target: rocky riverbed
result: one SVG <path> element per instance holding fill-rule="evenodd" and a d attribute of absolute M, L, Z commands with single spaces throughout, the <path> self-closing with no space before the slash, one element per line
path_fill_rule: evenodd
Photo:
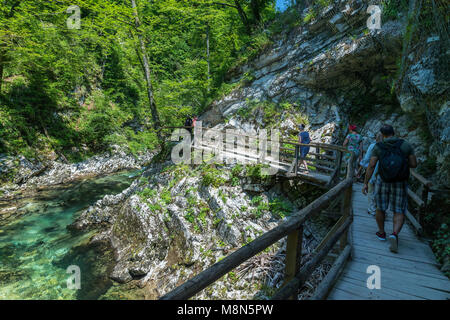
<path fill-rule="evenodd" d="M 80 180 L 113 173 L 123 170 L 127 170 L 140 169 L 150 162 L 155 153 L 150 151 L 136 156 L 127 153 L 118 146 L 112 146 L 112 151 L 92 157 L 82 162 L 72 164 L 54 160 L 43 163 L 35 160 L 30 160 L 22 156 L 10 156 L 0 155 L 0 189 L 0 201 L 14 198 L 15 196 L 22 197 L 26 194 L 31 194 L 37 190 L 69 183 Z"/>

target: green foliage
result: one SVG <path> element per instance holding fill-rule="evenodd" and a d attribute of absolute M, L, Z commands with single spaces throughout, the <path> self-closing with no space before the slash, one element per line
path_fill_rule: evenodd
<path fill-rule="evenodd" d="M 141 191 L 137 192 L 137 194 L 140 198 L 142 201 L 146 202 L 147 200 L 148 199 L 156 197 L 157 191 L 153 189 L 146 188 Z"/>
<path fill-rule="evenodd" d="M 293 209 L 292 205 L 287 201 L 285 199 L 279 198 L 274 198 L 269 204 L 269 208 L 273 216 L 277 218 L 283 218 L 290 215 L 292 213 Z"/>
<path fill-rule="evenodd" d="M 173 0 L 149 1 L 136 1 L 142 26 L 136 31 L 130 2 L 110 0 L 32 1 L 4 1 L 0 9 L 0 66 L 3 71 L 0 80 L 0 153 L 23 154 L 31 158 L 57 150 L 71 160 L 76 161 L 106 150 L 113 144 L 124 146 L 134 155 L 158 145 L 149 108 L 147 86 L 143 73 L 139 51 L 138 32 L 142 35 L 150 61 L 154 97 L 162 123 L 167 126 L 181 125 L 188 114 L 199 113 L 212 101 L 225 92 L 232 89 L 234 85 L 224 84 L 227 72 L 232 68 L 254 57 L 270 44 L 268 33 L 260 31 L 259 26 L 274 18 L 273 0 L 257 1 L 257 14 L 250 9 L 250 2 L 241 2 L 249 18 L 252 33 L 249 34 L 235 7 L 216 5 L 210 0 L 177 1 Z M 66 20 L 70 15 L 66 11 L 70 5 L 78 5 L 81 10 L 81 29 L 67 29 Z M 209 31 L 209 66 L 206 55 L 206 36 L 207 26 Z M 247 74 L 242 81 L 252 81 L 252 74 Z"/>
<path fill-rule="evenodd" d="M 233 177 L 239 177 L 243 170 L 243 166 L 241 164 L 237 164 L 232 168 L 231 173 Z"/>
<path fill-rule="evenodd" d="M 437 259 L 439 263 L 443 263 L 445 258 L 450 256 L 450 229 L 448 225 L 449 224 L 443 223 L 439 228 L 434 234 L 434 239 L 432 245 L 433 251 L 435 252 Z M 450 273 L 448 271 L 447 276 L 450 277 Z"/>
<path fill-rule="evenodd" d="M 232 177 L 231 181 L 231 185 L 234 187 L 238 186 L 240 183 L 240 179 L 237 177 Z"/>
<path fill-rule="evenodd" d="M 382 18 L 387 20 L 391 19 L 395 19 L 397 18 L 399 13 L 402 12 L 407 12 L 408 8 L 408 1 L 406 0 L 383 0 L 381 3 L 383 8 L 382 11 Z"/>
<path fill-rule="evenodd" d="M 313 7 L 310 7 L 308 11 L 303 20 L 304 23 L 308 23 L 315 19 L 315 18 L 317 15 L 317 13 Z"/>
<path fill-rule="evenodd" d="M 252 198 L 251 203 L 253 206 L 257 206 L 256 207 L 255 215 L 257 219 L 258 218 L 262 216 L 263 214 L 269 210 L 269 204 L 260 196 L 256 196 Z"/>
<path fill-rule="evenodd" d="M 226 183 L 226 179 L 222 177 L 222 172 L 213 166 L 211 165 L 212 166 L 205 167 L 205 171 L 202 172 L 202 184 L 206 186 L 210 186 L 211 185 L 217 188 L 222 185 Z"/>
<path fill-rule="evenodd" d="M 284 31 L 289 30 L 301 24 L 301 15 L 299 11 L 295 6 L 290 6 L 285 12 L 279 13 L 274 22 L 269 26 L 269 30 L 270 30 L 272 34 L 278 34 Z"/>
<path fill-rule="evenodd" d="M 251 178 L 254 181 L 262 181 L 270 178 L 269 177 L 264 171 L 263 168 L 268 168 L 268 164 L 248 164 L 250 165 L 246 165 L 246 176 Z"/>
<path fill-rule="evenodd" d="M 185 213 L 184 217 L 188 222 L 193 223 L 195 222 L 195 219 L 194 210 L 190 208 L 187 210 L 186 211 L 186 215 Z"/>
<path fill-rule="evenodd" d="M 169 205 L 172 201 L 172 196 L 170 191 L 166 189 L 165 189 L 160 193 L 160 197 L 164 204 Z"/>

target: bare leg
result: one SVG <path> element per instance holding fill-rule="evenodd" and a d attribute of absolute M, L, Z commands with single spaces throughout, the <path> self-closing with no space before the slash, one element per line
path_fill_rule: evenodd
<path fill-rule="evenodd" d="M 402 228 L 404 223 L 405 217 L 406 216 L 402 213 L 394 213 L 393 222 L 393 231 L 398 235 Z"/>
<path fill-rule="evenodd" d="M 306 160 L 303 160 L 303 164 L 305 167 L 307 173 L 308 171 L 308 166 Z"/>
<path fill-rule="evenodd" d="M 385 216 L 385 212 L 382 211 L 378 209 L 376 211 L 376 220 L 379 230 L 380 233 L 384 233 L 385 232 L 384 228 Z"/>

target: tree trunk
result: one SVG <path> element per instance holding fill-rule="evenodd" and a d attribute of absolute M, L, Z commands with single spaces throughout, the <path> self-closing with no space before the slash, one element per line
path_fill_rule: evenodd
<path fill-rule="evenodd" d="M 251 3 L 250 3 L 253 16 L 257 25 L 258 24 L 262 21 L 261 20 L 260 7 L 259 0 L 251 0 Z"/>
<path fill-rule="evenodd" d="M 153 93 L 153 89 L 151 81 L 151 74 L 148 53 L 147 55 L 145 44 L 140 30 L 139 29 L 141 25 L 135 0 L 131 0 L 133 10 L 133 14 L 135 18 L 135 24 L 138 34 L 139 45 L 142 57 L 142 64 L 147 86 L 147 94 L 155 130 L 160 143 L 164 144 L 160 130 L 161 126 L 160 120 Z"/>
<path fill-rule="evenodd" d="M 0 57 L 0 95 L 2 91 L 3 75 L 4 66 L 3 62 L 2 57 Z"/>
<path fill-rule="evenodd" d="M 1 95 L 2 89 L 3 79 L 4 69 L 5 59 L 5 55 L 3 50 L 1 50 L 0 53 L 0 93 Z"/>
<path fill-rule="evenodd" d="M 207 64 L 207 70 L 208 88 L 208 93 L 209 91 L 210 83 L 209 85 L 210 77 L 210 28 L 209 24 L 207 24 L 206 29 L 206 46 Z"/>
<path fill-rule="evenodd" d="M 245 27 L 248 34 L 251 34 L 251 30 L 249 21 L 248 20 L 247 16 L 240 3 L 239 0 L 234 0 L 236 8 L 238 12 Z"/>

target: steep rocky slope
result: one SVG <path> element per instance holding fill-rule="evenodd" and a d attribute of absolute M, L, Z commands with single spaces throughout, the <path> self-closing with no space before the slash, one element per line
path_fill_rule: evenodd
<path fill-rule="evenodd" d="M 140 286 L 149 290 L 151 298 L 155 298 L 167 292 L 233 251 L 271 229 L 295 210 L 304 206 L 323 191 L 313 191 L 304 185 L 293 186 L 276 183 L 273 178 L 261 176 L 259 166 L 245 166 L 224 167 L 220 165 L 201 165 L 194 169 L 180 165 L 176 166 L 169 163 L 162 165 L 154 164 L 127 189 L 115 196 L 107 196 L 88 209 L 72 227 L 76 229 L 97 228 L 101 231 L 91 242 L 105 241 L 110 242 L 116 253 L 116 263 L 110 277 L 123 284 L 136 279 Z M 281 285 L 283 271 L 285 242 L 281 241 L 266 252 L 245 264 L 203 292 L 198 298 L 265 298 L 272 289 Z M 325 232 L 313 224 L 308 224 L 304 246 L 304 256 L 308 256 L 320 235 Z M 248 185 L 259 185 L 258 191 L 246 191 Z M 292 202 L 285 195 L 288 187 Z"/>
<path fill-rule="evenodd" d="M 365 148 L 373 140 L 376 133 L 383 123 L 392 124 L 397 131 L 397 135 L 410 141 L 415 148 L 420 162 L 419 167 L 428 159 L 434 168 L 427 170 L 427 175 L 434 175 L 435 181 L 448 187 L 449 175 L 449 130 L 448 123 L 450 115 L 448 98 L 449 80 L 447 64 L 449 53 L 445 39 L 424 38 L 414 46 L 418 48 L 409 55 L 400 87 L 394 88 L 393 81 L 397 76 L 402 54 L 402 47 L 406 22 L 405 18 L 383 22 L 380 30 L 368 30 L 367 25 L 367 9 L 370 4 L 380 4 L 380 1 L 335 1 L 331 6 L 320 8 L 317 17 L 309 23 L 283 34 L 254 61 L 233 70 L 231 76 L 236 83 L 236 89 L 215 103 L 201 118 L 208 125 L 221 127 L 224 120 L 228 121 L 226 127 L 235 127 L 247 131 L 265 125 L 255 113 L 251 124 L 241 118 L 242 111 L 261 101 L 269 101 L 282 107 L 287 103 L 294 104 L 294 112 L 300 113 L 310 121 L 307 129 L 313 132 L 312 141 L 342 143 L 349 121 L 358 124 L 365 138 Z M 286 119 L 281 117 L 274 126 L 282 127 Z M 322 131 L 325 125 L 332 128 L 324 135 Z M 295 117 L 291 116 L 292 123 L 296 124 Z M 297 128 L 291 125 L 292 133 Z M 332 139 L 323 139 L 331 134 Z M 305 8 L 304 15 L 310 10 Z"/>

